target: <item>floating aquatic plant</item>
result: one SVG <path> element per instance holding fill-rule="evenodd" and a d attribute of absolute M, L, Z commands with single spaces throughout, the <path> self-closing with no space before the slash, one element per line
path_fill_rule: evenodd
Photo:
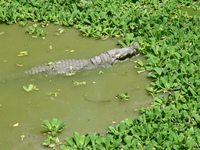
<path fill-rule="evenodd" d="M 46 132 L 48 136 L 46 140 L 44 141 L 43 145 L 48 147 L 52 147 L 53 149 L 56 148 L 57 145 L 61 144 L 61 143 L 58 138 L 57 135 L 58 133 L 62 132 L 62 131 L 66 124 L 62 121 L 59 121 L 55 118 L 54 117 L 50 123 L 48 120 L 43 120 L 43 124 L 42 126 L 47 130 Z"/>
<path fill-rule="evenodd" d="M 85 84 L 87 83 L 85 81 L 79 82 L 75 80 L 72 80 L 74 86 L 86 85 Z"/>
<path fill-rule="evenodd" d="M 37 24 L 32 25 L 34 26 L 29 26 L 26 30 L 28 33 L 34 35 L 32 36 L 37 38 L 39 36 L 44 36 L 48 33 L 47 32 L 40 28 L 39 29 Z"/>
<path fill-rule="evenodd" d="M 30 92 L 35 90 L 39 90 L 35 85 L 31 84 L 30 83 L 28 87 L 24 86 L 23 85 L 23 89 L 27 92 Z"/>
<path fill-rule="evenodd" d="M 124 92 L 126 93 L 118 94 L 117 93 L 116 98 L 124 100 L 128 100 L 130 97 L 128 93 L 129 92 Z"/>
<path fill-rule="evenodd" d="M 28 51 L 22 51 L 16 56 L 27 56 L 28 55 Z"/>

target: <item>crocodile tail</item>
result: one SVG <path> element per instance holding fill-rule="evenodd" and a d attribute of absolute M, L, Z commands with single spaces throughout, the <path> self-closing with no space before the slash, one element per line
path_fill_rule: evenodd
<path fill-rule="evenodd" d="M 33 68 L 29 70 L 27 70 L 23 73 L 28 74 L 36 74 L 48 71 L 49 70 L 51 70 L 51 66 L 46 64 L 39 66 Z"/>

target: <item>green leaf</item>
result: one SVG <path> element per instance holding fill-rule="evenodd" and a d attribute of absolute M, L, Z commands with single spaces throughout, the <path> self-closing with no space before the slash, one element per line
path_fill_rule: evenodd
<path fill-rule="evenodd" d="M 60 121 L 58 121 L 55 127 L 56 127 L 56 130 L 60 132 L 59 130 L 61 130 L 66 124 L 64 122 Z"/>
<path fill-rule="evenodd" d="M 90 137 L 87 135 L 86 134 L 83 146 L 86 147 L 90 141 Z"/>
<path fill-rule="evenodd" d="M 175 100 L 179 100 L 178 99 L 180 95 L 180 92 L 178 91 L 176 91 L 174 92 Z"/>
<path fill-rule="evenodd" d="M 71 146 L 72 147 L 76 146 L 75 145 L 75 144 L 72 139 L 68 138 L 65 138 L 65 142 Z"/>
<path fill-rule="evenodd" d="M 169 86 L 168 81 L 168 77 L 166 76 L 162 77 L 160 79 L 165 88 L 168 88 Z"/>
<path fill-rule="evenodd" d="M 49 146 L 51 143 L 51 139 L 49 138 L 45 140 L 43 144 L 45 146 Z"/>
<path fill-rule="evenodd" d="M 133 138 L 134 137 L 130 136 L 127 135 L 124 139 L 124 141 L 128 144 L 130 144 Z"/>
<path fill-rule="evenodd" d="M 157 105 L 161 105 L 163 102 L 159 97 L 155 97 L 154 100 L 155 104 Z"/>
<path fill-rule="evenodd" d="M 25 86 L 23 86 L 23 89 L 28 92 L 29 92 L 29 89 Z"/>
<path fill-rule="evenodd" d="M 58 132 L 54 131 L 50 134 L 54 137 L 58 134 L 56 133 Z"/>
<path fill-rule="evenodd" d="M 194 114 L 193 116 L 198 123 L 200 123 L 200 115 L 198 114 Z"/>
<path fill-rule="evenodd" d="M 55 118 L 53 118 L 52 121 L 52 127 L 55 127 L 57 123 L 57 119 Z"/>
<path fill-rule="evenodd" d="M 162 71 L 160 68 L 156 67 L 154 69 L 156 72 L 157 73 L 160 75 L 161 75 Z"/>
<path fill-rule="evenodd" d="M 33 84 L 29 84 L 29 87 L 28 88 L 30 91 L 34 89 L 34 85 Z"/>
<path fill-rule="evenodd" d="M 115 134 L 119 132 L 112 126 L 110 126 L 107 128 L 111 131 L 108 132 L 111 132 Z"/>
<path fill-rule="evenodd" d="M 52 131 L 52 127 L 49 121 L 47 120 L 43 120 L 44 125 L 42 126 L 45 128 L 50 131 Z"/>
<path fill-rule="evenodd" d="M 135 62 L 140 65 L 140 67 L 144 66 L 144 63 L 139 59 Z"/>
<path fill-rule="evenodd" d="M 80 137 L 78 133 L 79 132 L 74 132 L 74 136 L 73 136 L 77 146 L 79 146 L 80 142 Z"/>
<path fill-rule="evenodd" d="M 63 145 L 59 147 L 61 148 L 59 149 L 64 150 L 70 150 L 70 148 Z"/>

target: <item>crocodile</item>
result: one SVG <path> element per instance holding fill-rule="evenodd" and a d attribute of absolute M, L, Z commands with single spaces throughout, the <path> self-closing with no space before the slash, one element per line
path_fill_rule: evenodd
<path fill-rule="evenodd" d="M 123 61 L 128 59 L 139 54 L 138 49 L 140 48 L 139 44 L 138 44 L 131 45 L 133 46 L 122 48 L 117 48 L 113 49 L 94 57 L 90 59 L 69 59 L 56 61 L 44 64 L 40 66 L 34 67 L 31 69 L 24 72 L 27 74 L 34 74 L 43 73 L 51 75 L 66 74 L 72 74 L 82 70 L 87 70 L 100 67 L 106 68 L 110 67 L 120 61 Z"/>

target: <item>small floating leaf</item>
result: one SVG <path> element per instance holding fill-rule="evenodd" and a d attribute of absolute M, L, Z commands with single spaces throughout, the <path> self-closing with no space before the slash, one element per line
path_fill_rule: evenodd
<path fill-rule="evenodd" d="M 28 55 L 28 51 L 22 51 L 16 56 L 27 56 Z"/>
<path fill-rule="evenodd" d="M 17 123 L 12 126 L 14 127 L 18 127 L 19 125 L 19 123 Z"/>
<path fill-rule="evenodd" d="M 0 32 L 0 35 L 2 35 L 6 32 Z"/>
<path fill-rule="evenodd" d="M 103 74 L 104 73 L 101 69 L 98 74 Z"/>
<path fill-rule="evenodd" d="M 58 96 L 58 92 L 54 92 L 50 93 L 48 93 L 46 94 L 54 97 L 57 97 Z"/>
<path fill-rule="evenodd" d="M 76 74 L 74 73 L 69 73 L 65 74 L 65 76 L 72 76 Z"/>
<path fill-rule="evenodd" d="M 73 84 L 73 85 L 77 86 L 81 85 L 85 85 L 87 83 L 85 81 L 79 82 L 75 80 L 72 80 Z"/>
<path fill-rule="evenodd" d="M 117 93 L 116 98 L 126 100 L 127 100 L 131 97 L 128 95 L 128 92 L 124 92 L 126 93 L 118 94 Z"/>
<path fill-rule="evenodd" d="M 25 86 L 23 86 L 23 89 L 26 91 L 30 90 Z"/>
<path fill-rule="evenodd" d="M 21 140 L 24 140 L 25 136 L 26 135 L 22 135 L 20 136 Z"/>
<path fill-rule="evenodd" d="M 21 67 L 24 65 L 20 62 L 19 61 L 16 65 L 16 66 Z"/>
<path fill-rule="evenodd" d="M 71 53 L 75 52 L 75 50 L 65 50 L 66 52 L 70 52 Z"/>
<path fill-rule="evenodd" d="M 39 88 L 38 88 L 34 85 L 33 84 L 29 84 L 29 86 L 28 87 L 24 86 L 23 85 L 23 89 L 27 92 L 29 92 L 35 90 L 39 90 Z"/>
<path fill-rule="evenodd" d="M 33 84 L 30 84 L 28 88 L 29 90 L 33 90 L 34 86 Z"/>

